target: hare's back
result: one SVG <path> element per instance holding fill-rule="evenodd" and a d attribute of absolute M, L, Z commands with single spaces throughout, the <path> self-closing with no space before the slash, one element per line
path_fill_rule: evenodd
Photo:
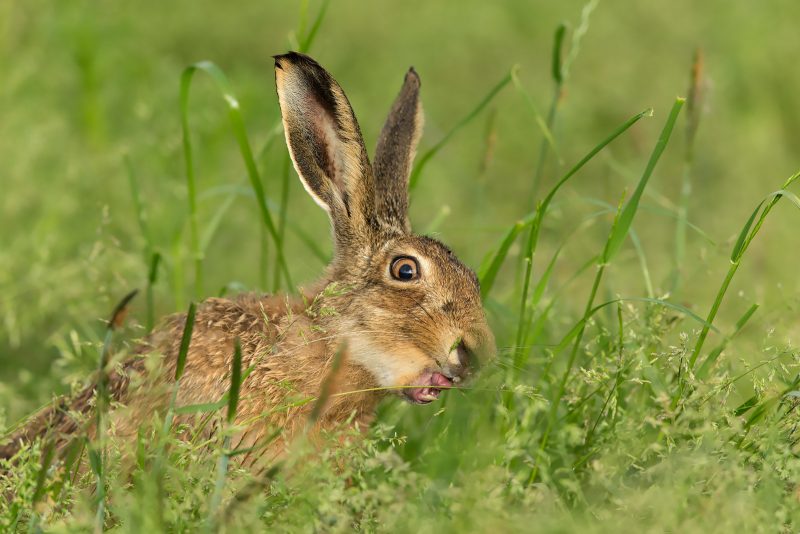
<path fill-rule="evenodd" d="M 185 371 L 190 372 L 197 366 L 207 372 L 222 366 L 224 371 L 229 370 L 233 351 L 234 342 L 237 338 L 242 346 L 243 359 L 247 360 L 267 349 L 276 341 L 281 324 L 287 316 L 303 312 L 304 308 L 301 301 L 281 295 L 262 295 L 254 293 L 244 293 L 231 298 L 210 298 L 200 303 L 197 308 Z M 179 350 L 186 318 L 185 313 L 171 318 L 156 344 L 167 357 L 168 365 L 174 365 Z"/>

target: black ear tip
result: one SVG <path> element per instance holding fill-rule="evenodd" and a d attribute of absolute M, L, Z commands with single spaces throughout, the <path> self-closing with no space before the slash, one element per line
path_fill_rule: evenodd
<path fill-rule="evenodd" d="M 285 63 L 293 64 L 308 62 L 313 62 L 310 57 L 300 53 L 293 51 L 289 51 L 289 52 L 272 56 L 275 61 L 275 67 L 281 69 L 282 69 Z"/>
<path fill-rule="evenodd" d="M 416 86 L 420 86 L 421 82 L 418 74 L 412 65 L 406 74 L 405 79 L 406 82 L 412 81 Z"/>

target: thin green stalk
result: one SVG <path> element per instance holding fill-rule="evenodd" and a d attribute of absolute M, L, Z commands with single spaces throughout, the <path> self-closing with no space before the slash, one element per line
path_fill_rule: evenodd
<path fill-rule="evenodd" d="M 184 371 L 190 345 L 195 320 L 196 310 L 196 302 L 190 302 L 187 312 L 177 358 L 175 375 L 169 402 L 159 438 L 155 462 L 152 471 L 157 485 L 159 507 L 157 515 L 161 526 L 165 528 L 165 524 L 161 507 L 166 497 L 162 482 L 163 478 L 163 467 L 167 440 L 173 424 L 178 393 L 180 386 L 180 380 Z"/>
<path fill-rule="evenodd" d="M 194 292 L 194 299 L 201 298 L 203 294 L 202 261 L 198 228 L 197 199 L 197 193 L 195 173 L 192 155 L 192 149 L 188 119 L 188 102 L 190 81 L 195 69 L 185 70 L 181 78 L 180 93 L 181 113 L 182 141 L 187 187 L 188 206 L 189 212 L 190 242 L 195 269 Z"/>
<path fill-rule="evenodd" d="M 740 265 L 738 261 L 731 264 L 712 305 L 706 320 L 709 323 L 713 323 L 721 304 L 725 294 L 734 276 Z M 697 360 L 708 333 L 708 329 L 704 327 L 696 343 L 689 360 L 689 370 L 693 369 Z"/>
<path fill-rule="evenodd" d="M 338 349 L 334 356 L 331 366 L 327 374 L 320 387 L 320 392 L 312 409 L 309 415 L 306 427 L 308 429 L 312 428 L 318 421 L 328 400 L 333 393 L 333 387 L 336 376 L 341 366 L 342 358 L 345 351 L 345 346 L 343 343 Z"/>
<path fill-rule="evenodd" d="M 228 394 L 228 406 L 226 418 L 225 434 L 221 453 L 218 461 L 216 482 L 210 502 L 209 513 L 206 524 L 206 531 L 211 532 L 215 531 L 219 515 L 219 509 L 226 480 L 230 456 L 231 439 L 239 400 L 239 395 L 242 379 L 242 354 L 240 341 L 238 337 L 234 341 L 234 351 L 232 363 L 230 387 Z"/>
<path fill-rule="evenodd" d="M 785 197 L 791 200 L 800 209 L 800 199 L 792 193 L 786 190 L 792 183 L 800 177 L 800 171 L 791 176 L 783 185 L 782 189 L 772 193 L 766 197 L 759 203 L 742 229 L 730 257 L 731 264 L 712 305 L 706 320 L 707 326 L 704 326 L 697 340 L 689 360 L 689 370 L 694 368 L 709 332 L 709 325 L 713 324 L 722 302 L 732 280 L 741 263 L 744 254 L 762 226 L 767 216 L 780 199 Z M 761 214 L 756 222 L 759 211 Z"/>
<path fill-rule="evenodd" d="M 585 262 L 559 287 L 555 291 L 547 304 L 534 321 L 532 318 L 532 325 L 526 338 L 525 345 L 526 349 L 532 346 L 534 340 L 538 338 L 545 325 L 545 323 L 559 296 L 586 271 L 592 266 L 596 264 L 597 258 L 596 256 L 589 259 Z M 545 377 L 549 375 L 550 367 L 554 359 L 551 358 L 539 376 Z"/>
<path fill-rule="evenodd" d="M 568 53 L 564 56 L 564 39 L 566 35 L 567 25 L 563 22 L 559 24 L 554 35 L 554 45 L 552 50 L 551 69 L 551 74 L 554 84 L 553 95 L 547 117 L 547 132 L 552 132 L 565 84 L 569 78 L 571 66 L 576 59 L 580 50 L 580 45 L 583 38 L 588 31 L 591 15 L 598 4 L 598 0 L 589 0 L 582 9 L 580 23 L 573 33 Z M 546 160 L 548 144 L 552 144 L 554 151 L 556 147 L 552 139 L 548 140 L 546 134 L 540 145 L 539 155 L 530 198 L 535 199 L 540 185 Z"/>
<path fill-rule="evenodd" d="M 122 326 L 126 315 L 128 306 L 139 290 L 133 290 L 124 297 L 115 307 L 108 321 L 103 345 L 98 360 L 98 373 L 96 389 L 95 422 L 95 437 L 89 449 L 90 467 L 95 475 L 97 508 L 95 519 L 95 532 L 102 532 L 104 528 L 105 510 L 105 479 L 104 466 L 105 462 L 106 416 L 110 403 L 107 380 L 107 367 L 115 330 Z"/>
<path fill-rule="evenodd" d="M 580 25 L 573 33 L 571 45 L 568 53 L 564 56 L 564 40 L 567 30 L 567 25 L 563 22 L 559 24 L 554 35 L 554 41 L 551 60 L 551 75 L 553 82 L 553 94 L 549 108 L 540 146 L 536 169 L 532 183 L 530 195 L 531 202 L 535 204 L 543 175 L 548 151 L 548 145 L 552 146 L 554 152 L 558 158 L 552 133 L 559 105 L 564 91 L 564 87 L 569 76 L 570 68 L 579 53 L 581 40 L 588 30 L 590 16 L 597 4 L 597 0 L 591 0 L 582 8 Z M 532 268 L 531 261 L 527 256 L 521 255 L 517 270 L 517 279 L 521 271 L 520 267 L 525 266 L 525 278 L 522 286 L 530 285 L 529 275 Z M 524 314 L 520 316 L 520 322 L 525 322 Z M 530 242 L 530 236 L 535 230 L 531 229 L 528 234 Z M 539 116 L 537 109 L 533 106 L 535 114 Z M 531 98 L 529 105 L 534 105 Z M 519 285 L 518 279 L 515 288 Z"/>
<path fill-rule="evenodd" d="M 441 225 L 445 220 L 451 213 L 451 209 L 449 205 L 443 204 L 437 213 L 424 230 L 423 235 L 432 235 L 436 233 L 439 229 Z"/>
<path fill-rule="evenodd" d="M 536 199 L 542 178 L 547 157 L 548 149 L 550 142 L 547 136 L 544 136 L 540 144 L 536 168 L 529 198 Z M 561 99 L 562 87 L 562 82 L 558 82 L 555 86 L 554 93 L 549 107 L 545 124 L 546 129 L 552 139 L 552 130 L 554 126 L 559 103 Z"/>
<path fill-rule="evenodd" d="M 748 309 L 738 320 L 732 333 L 726 336 L 722 341 L 706 358 L 703 363 L 697 370 L 695 374 L 698 378 L 704 378 L 723 351 L 732 339 L 738 335 L 740 331 L 744 328 L 748 321 L 759 308 L 759 304 L 753 303 Z"/>
<path fill-rule="evenodd" d="M 196 194 L 191 145 L 189 138 L 188 111 L 189 92 L 194 74 L 198 69 L 209 74 L 222 94 L 227 106 L 232 129 L 244 161 L 248 176 L 256 198 L 262 220 L 275 244 L 278 261 L 288 286 L 293 287 L 289 271 L 276 227 L 269 212 L 263 187 L 257 166 L 255 162 L 238 101 L 231 90 L 228 79 L 221 70 L 213 62 L 203 61 L 191 65 L 182 72 L 180 88 L 180 102 L 184 144 L 184 156 L 186 161 L 187 181 L 189 189 L 191 240 L 196 262 L 196 277 L 202 274 L 202 261 L 196 222 Z M 196 280 L 195 288 L 198 298 L 202 294 L 197 290 L 203 288 Z"/>
<path fill-rule="evenodd" d="M 560 161 L 560 156 L 555 139 L 552 133 L 551 128 L 554 122 L 555 115 L 554 104 L 558 102 L 558 98 L 555 99 L 552 104 L 546 121 L 542 116 L 532 97 L 522 84 L 516 72 L 512 74 L 512 80 L 515 87 L 522 96 L 533 115 L 536 123 L 542 133 L 543 140 L 557 156 Z M 535 187 L 541 172 L 537 166 L 537 173 L 534 180 Z M 542 150 L 546 147 L 540 147 L 540 154 L 539 159 L 542 160 Z M 560 94 L 560 84 L 558 89 L 556 95 Z"/>
<path fill-rule="evenodd" d="M 633 116 L 615 130 L 606 138 L 594 147 L 557 182 L 537 207 L 533 215 L 531 231 L 529 232 L 527 241 L 523 250 L 525 265 L 525 274 L 523 280 L 523 286 L 520 299 L 519 318 L 516 339 L 516 347 L 520 346 L 526 337 L 529 326 L 529 321 L 527 317 L 528 299 L 532 275 L 533 259 L 537 245 L 543 219 L 552 200 L 561 187 L 598 153 L 615 139 L 644 117 L 652 114 L 652 110 L 648 109 Z M 521 364 L 522 354 L 520 350 L 515 356 L 515 362 Z"/>
<path fill-rule="evenodd" d="M 320 28 L 326 14 L 331 0 L 324 0 L 317 15 L 309 31 L 303 39 L 299 42 L 298 51 L 306 54 L 310 49 Z M 298 31 L 298 36 L 302 35 L 305 27 L 305 14 L 303 13 L 301 17 L 301 22 Z M 304 8 L 307 8 L 307 2 Z"/>
<path fill-rule="evenodd" d="M 157 280 L 159 263 L 160 265 L 161 256 L 159 252 L 154 252 L 151 257 L 146 290 L 146 333 L 151 333 L 155 324 L 155 309 L 153 290 L 155 284 Z"/>
<path fill-rule="evenodd" d="M 624 369 L 623 362 L 624 331 L 623 326 L 622 309 L 621 304 L 617 304 L 618 344 L 618 367 L 614 379 L 614 385 L 609 391 L 594 422 L 586 435 L 583 445 L 584 449 L 588 449 L 592 441 L 593 436 L 603 417 L 612 397 L 617 392 L 621 382 L 622 373 Z"/>
<path fill-rule="evenodd" d="M 299 52 L 307 53 L 311 47 L 322 24 L 331 0 L 324 0 L 307 34 L 306 32 L 308 9 L 308 0 L 301 2 L 298 26 L 296 33 L 298 40 L 297 47 Z M 282 252 L 285 235 L 289 189 L 289 184 L 291 161 L 287 152 L 283 165 L 278 230 L 279 244 L 277 246 Z M 280 290 L 281 276 L 280 266 L 281 255 L 276 255 L 273 276 L 272 292 L 276 293 Z M 261 285 L 265 290 L 267 286 L 266 279 L 266 239 L 262 236 L 262 265 L 260 276 L 264 277 Z M 292 291 L 292 281 L 287 277 L 287 290 Z M 271 143 L 274 138 L 270 138 L 267 148 Z"/>
<path fill-rule="evenodd" d="M 588 318 L 593 309 L 594 301 L 605 269 L 620 249 L 629 232 L 643 192 L 669 140 L 673 128 L 684 102 L 683 98 L 677 98 L 653 150 L 643 173 L 631 198 L 624 206 L 620 205 L 620 209 L 611 229 L 603 251 L 598 262 L 596 273 L 581 323 L 578 328 L 570 355 L 566 367 L 557 387 L 555 395 L 551 401 L 551 406 L 546 427 L 541 440 L 539 450 L 540 456 L 546 448 L 565 391 L 566 385 L 574 365 Z M 529 482 L 534 482 L 538 469 L 538 463 L 532 470 L 529 477 Z"/>
<path fill-rule="evenodd" d="M 610 261 L 620 249 L 627 237 L 642 196 L 652 174 L 669 140 L 675 123 L 686 99 L 678 97 L 673 105 L 664 127 L 649 159 L 644 172 L 633 194 L 620 215 L 619 224 L 613 229 L 604 254 L 606 261 Z"/>
<path fill-rule="evenodd" d="M 167 436 L 171 427 L 175 413 L 175 406 L 180 386 L 180 381 L 183 374 L 190 346 L 195 322 L 196 310 L 196 302 L 191 302 L 188 308 L 185 321 L 176 364 L 176 368 L 170 401 L 162 429 L 162 437 Z"/>
<path fill-rule="evenodd" d="M 701 52 L 698 48 L 695 52 L 691 70 L 687 104 L 683 174 L 678 207 L 675 240 L 675 248 L 673 270 L 669 287 L 671 294 L 678 290 L 680 282 L 680 272 L 685 260 L 688 219 L 688 207 L 692 189 L 692 171 L 694 160 L 694 151 L 696 134 L 699 126 L 702 105 L 701 90 L 703 59 Z"/>
<path fill-rule="evenodd" d="M 142 202 L 137 178 L 130 158 L 127 154 L 124 159 L 126 169 L 137 221 L 144 243 L 144 262 L 149 267 L 146 294 L 146 306 L 147 310 L 146 323 L 146 332 L 150 334 L 154 325 L 154 310 L 153 287 L 157 277 L 157 268 L 160 261 L 160 254 L 155 252 L 147 222 L 147 215 Z"/>
<path fill-rule="evenodd" d="M 37 505 L 45 494 L 47 477 L 51 465 L 55 455 L 55 442 L 52 440 L 47 440 L 44 444 L 40 456 L 40 464 L 37 472 L 35 485 L 33 495 L 31 499 L 30 509 L 32 510 L 32 516 L 28 525 L 28 533 L 42 532 L 40 525 L 40 516 L 37 510 Z"/>
<path fill-rule="evenodd" d="M 662 299 L 655 299 L 644 297 L 629 297 L 625 298 L 616 298 L 595 306 L 590 311 L 588 316 L 581 318 L 572 328 L 568 333 L 564 335 L 559 343 L 551 348 L 553 355 L 559 355 L 575 339 L 578 333 L 591 318 L 598 312 L 613 304 L 628 302 L 639 302 L 655 304 L 678 312 L 692 319 L 702 325 L 708 325 L 704 319 L 685 307 Z M 712 325 L 709 326 L 711 330 L 718 332 L 718 329 Z M 548 375 L 546 371 L 543 375 Z"/>
<path fill-rule="evenodd" d="M 493 255 L 489 254 L 485 259 L 480 270 L 479 275 L 482 299 L 486 300 L 491 292 L 500 269 L 504 263 L 510 249 L 522 230 L 531 223 L 533 219 L 533 214 L 526 218 L 515 222 L 507 232 L 496 251 Z"/>
<path fill-rule="evenodd" d="M 126 154 L 124 161 L 126 169 L 137 221 L 145 245 L 144 250 L 144 261 L 149 262 L 152 256 L 154 249 L 150 232 L 147 222 L 147 215 L 142 202 L 138 183 L 131 159 Z"/>
<path fill-rule="evenodd" d="M 283 161 L 280 204 L 278 215 L 278 237 L 282 247 L 284 242 L 285 236 L 288 209 L 289 189 L 291 162 L 290 156 L 287 152 Z M 276 265 L 274 271 L 274 275 L 272 292 L 277 293 L 280 288 L 280 282 L 281 278 L 276 259 Z M 291 286 L 287 289 L 291 290 Z"/>
<path fill-rule="evenodd" d="M 174 238 L 172 245 L 172 253 L 173 261 L 171 267 L 174 305 L 176 309 L 182 309 L 184 306 L 184 285 L 185 281 L 184 277 L 183 262 L 182 232 L 178 232 Z"/>
<path fill-rule="evenodd" d="M 513 73 L 518 67 L 514 66 L 489 92 L 468 114 L 459 121 L 433 146 L 420 156 L 412 171 L 409 180 L 409 195 L 417 188 L 420 177 L 422 171 L 433 156 L 437 154 L 457 132 L 470 123 L 494 98 L 503 88 L 511 82 Z"/>
<path fill-rule="evenodd" d="M 260 225 L 259 240 L 260 245 L 259 250 L 259 284 L 262 290 L 266 291 L 268 286 L 269 246 L 267 232 L 265 226 Z M 275 274 L 276 278 L 280 275 L 276 272 Z M 276 265 L 277 263 L 277 255 L 276 257 Z"/>
<path fill-rule="evenodd" d="M 558 385 L 554 399 L 552 400 L 546 426 L 539 447 L 539 458 L 543 454 L 548 442 L 551 431 L 556 421 L 561 398 L 563 397 L 567 381 L 571 373 L 588 319 L 592 313 L 594 302 L 606 265 L 605 263 L 599 263 L 582 319 L 567 364 L 566 368 Z M 529 475 L 528 483 L 532 483 L 535 479 L 538 471 L 538 461 Z"/>
<path fill-rule="evenodd" d="M 563 60 L 563 43 L 567 28 L 567 24 L 562 22 L 557 26 L 554 36 L 551 64 L 551 74 L 553 82 L 553 94 L 547 115 L 546 121 L 542 121 L 538 109 L 531 98 L 527 98 L 529 105 L 532 109 L 543 133 L 540 143 L 536 167 L 529 197 L 535 205 L 544 169 L 548 146 L 552 146 L 555 153 L 555 142 L 552 132 L 559 103 L 561 99 L 564 81 Z M 520 256 L 520 263 L 517 265 L 515 287 L 519 286 L 519 277 L 523 264 L 526 277 L 523 281 L 523 294 L 530 282 L 527 276 L 532 268 L 529 258 L 524 254 Z M 514 82 L 521 91 L 522 87 L 514 75 Z M 528 242 L 529 242 L 534 229 L 528 231 Z M 525 319 L 521 316 L 520 321 Z"/>
<path fill-rule="evenodd" d="M 298 23 L 296 31 L 295 36 L 298 42 L 297 45 L 298 49 L 300 46 L 299 41 L 300 37 L 305 33 L 308 19 L 308 14 L 309 0 L 301 0 L 300 5 L 298 19 Z"/>

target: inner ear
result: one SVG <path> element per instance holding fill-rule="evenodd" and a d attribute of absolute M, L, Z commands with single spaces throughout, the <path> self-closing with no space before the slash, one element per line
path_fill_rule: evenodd
<path fill-rule="evenodd" d="M 309 103 L 309 109 L 313 110 L 313 120 L 311 126 L 313 130 L 313 134 L 307 141 L 317 140 L 312 145 L 314 149 L 314 159 L 318 166 L 335 185 L 339 191 L 343 191 L 342 168 L 341 157 L 337 157 L 337 149 L 338 139 L 334 128 L 335 116 L 319 102 Z M 317 100 L 312 96 L 309 100 Z"/>

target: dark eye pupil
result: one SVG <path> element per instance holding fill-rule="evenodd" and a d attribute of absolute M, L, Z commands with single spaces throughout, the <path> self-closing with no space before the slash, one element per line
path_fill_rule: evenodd
<path fill-rule="evenodd" d="M 400 279 L 409 280 L 414 277 L 414 269 L 412 265 L 407 263 L 401 265 L 398 270 L 398 275 Z"/>

